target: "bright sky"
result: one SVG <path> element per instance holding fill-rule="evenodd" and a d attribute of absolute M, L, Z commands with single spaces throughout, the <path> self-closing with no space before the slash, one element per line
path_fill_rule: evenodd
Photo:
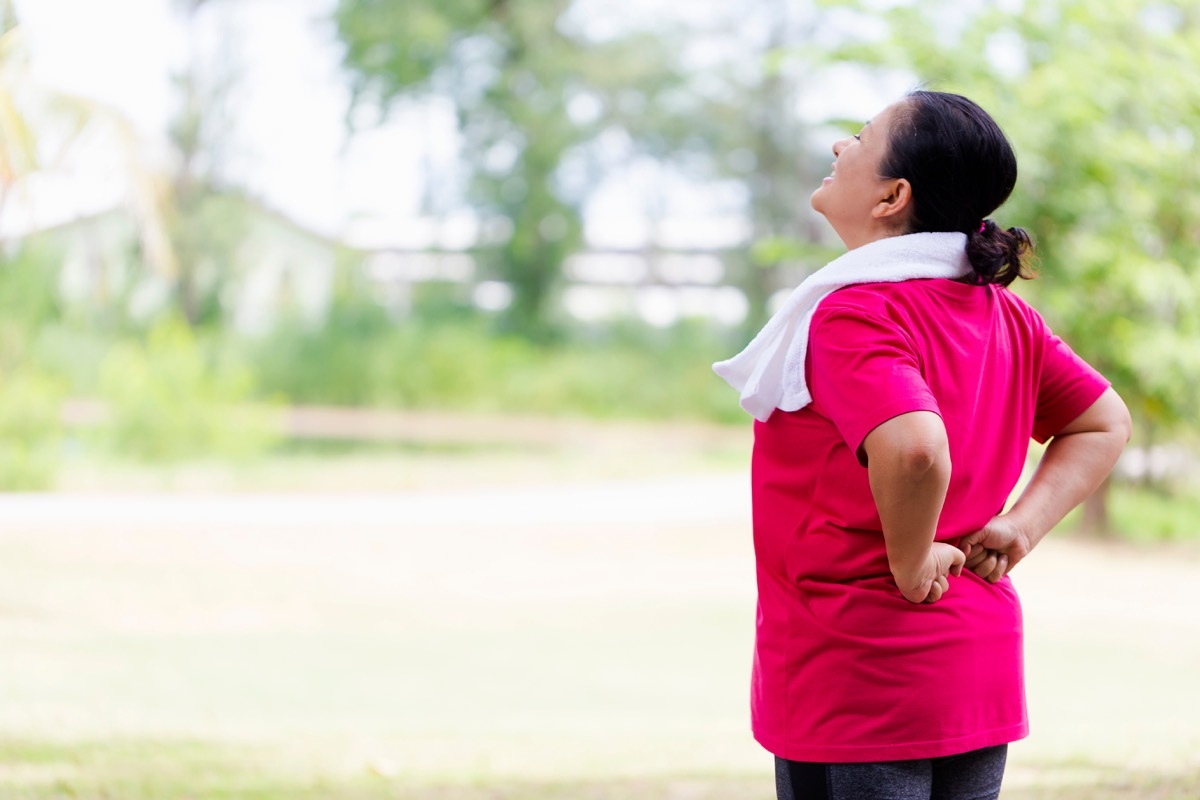
<path fill-rule="evenodd" d="M 349 91 L 338 73 L 338 50 L 327 19 L 337 0 L 242 0 L 210 3 L 200 14 L 199 35 L 189 38 L 170 0 L 14 0 L 30 44 L 33 78 L 40 83 L 95 99 L 120 109 L 138 128 L 151 151 L 161 150 L 174 99 L 170 78 L 192 41 L 209 52 L 220 51 L 242 68 L 230 100 L 232 106 L 223 174 L 298 222 L 322 233 L 363 244 L 418 243 L 423 235 L 413 224 L 420 207 L 422 161 L 446 167 L 454 165 L 454 120 L 448 109 L 420 109 L 398 114 L 383 128 L 369 128 L 348 141 L 344 126 Z M 115 166 L 77 157 L 76 180 L 37 202 L 44 220 L 102 209 L 119 190 Z M 603 36 L 608 24 L 680 14 L 680 4 L 665 0 L 580 0 L 577 12 L 586 16 L 590 32 Z M 662 174 L 629 177 L 630 184 L 601 191 L 591 210 L 630 209 L 629 192 L 642 192 L 639 183 L 662 193 Z M 728 201 L 683 189 L 672 194 L 688 217 L 699 217 Z M 688 16 L 729 11 L 723 4 L 683 4 Z M 645 233 L 628 221 L 607 227 L 637 238 Z M 861 107 L 864 117 L 876 109 L 873 98 Z M 711 221 L 696 230 L 717 231 Z"/>
<path fill-rule="evenodd" d="M 412 217 L 418 209 L 420 143 L 413 134 L 414 114 L 403 115 L 386 127 L 357 136 L 349 147 L 344 125 L 349 93 L 337 74 L 337 51 L 326 20 L 335 0 L 241 0 L 236 3 L 215 3 L 201 13 L 200 48 L 218 49 L 223 41 L 234 50 L 231 57 L 244 68 L 232 92 L 228 155 L 221 172 L 299 222 L 328 235 L 353 235 L 353 228 L 386 226 Z M 121 0 L 117 3 L 97 3 L 92 0 L 16 0 L 17 11 L 30 41 L 34 80 L 120 108 L 146 138 L 148 148 L 163 140 L 174 102 L 170 76 L 181 64 L 190 40 L 168 0 Z M 424 114 L 425 125 L 438 126 L 439 116 Z"/>

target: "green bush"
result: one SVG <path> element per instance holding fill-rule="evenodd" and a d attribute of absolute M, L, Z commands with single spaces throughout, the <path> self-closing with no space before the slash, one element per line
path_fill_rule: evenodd
<path fill-rule="evenodd" d="M 271 407 L 255 401 L 256 387 L 249 369 L 232 361 L 206 353 L 194 331 L 176 317 L 155 324 L 144 344 L 126 340 L 115 345 L 104 358 L 99 370 L 99 390 L 110 417 L 97 433 L 103 444 L 115 454 L 153 463 L 172 463 L 195 457 L 244 458 L 262 453 L 280 437 L 280 430 Z"/>
<path fill-rule="evenodd" d="M 745 419 L 732 390 L 711 371 L 711 363 L 730 354 L 735 346 L 700 325 L 664 331 L 626 327 L 588 338 L 581 333 L 573 339 L 540 344 L 490 331 L 484 318 L 390 320 L 382 309 L 351 306 L 336 309 L 327 325 L 319 330 L 288 323 L 251 348 L 261 387 L 299 404 L 334 404 L 602 417 L 679 418 L 736 421 Z"/>
<path fill-rule="evenodd" d="M 64 395 L 61 384 L 43 373 L 26 367 L 4 371 L 0 376 L 3 387 L 0 397 L 0 490 L 9 491 L 45 490 L 52 487 L 59 467 L 63 430 L 59 411 Z"/>
<path fill-rule="evenodd" d="M 317 329 L 301 320 L 289 319 L 279 324 L 264 341 L 242 342 L 243 349 L 248 353 L 260 386 L 267 393 L 285 396 L 293 403 L 308 404 L 363 405 L 371 403 L 378 377 L 376 362 L 383 353 L 382 342 L 390 336 L 391 323 L 385 310 L 376 304 L 338 302 L 323 325 Z"/>
<path fill-rule="evenodd" d="M 36 339 L 39 328 L 58 318 L 61 313 L 57 292 L 57 271 L 51 267 L 59 255 L 51 249 L 22 246 L 0 263 L 0 423 L 0 491 L 42 490 L 53 486 L 60 464 L 63 434 L 60 410 L 67 388 L 54 371 L 36 360 Z"/>
<path fill-rule="evenodd" d="M 1180 541 L 1200 539 L 1200 502 L 1194 491 L 1119 484 L 1113 487 L 1110 495 L 1111 513 L 1115 527 L 1123 538 L 1140 542 Z"/>
<path fill-rule="evenodd" d="M 24 242 L 14 252 L 0 261 L 0 318 L 29 330 L 62 317 L 64 311 L 58 286 L 60 265 L 62 261 L 62 252 L 50 243 L 37 244 Z"/>

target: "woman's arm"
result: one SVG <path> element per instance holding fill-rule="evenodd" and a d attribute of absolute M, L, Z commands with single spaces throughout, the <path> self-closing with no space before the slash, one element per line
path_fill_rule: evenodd
<path fill-rule="evenodd" d="M 967 557 L 966 565 L 982 577 L 995 583 L 1026 556 L 1065 515 L 1098 488 L 1111 471 L 1130 436 L 1132 425 L 1127 408 L 1116 392 L 1109 388 L 1083 413 L 1052 438 L 1029 484 L 1009 511 L 993 518 L 982 530 L 964 537 L 960 545 Z"/>
<path fill-rule="evenodd" d="M 890 569 L 904 597 L 913 603 L 934 602 L 948 589 L 947 574 L 960 574 L 966 556 L 958 548 L 934 541 L 938 521 L 945 499 L 951 472 L 949 448 L 944 424 L 938 415 L 926 410 L 901 414 L 876 427 L 865 437 L 862 448 L 866 455 L 869 481 L 882 524 Z"/>

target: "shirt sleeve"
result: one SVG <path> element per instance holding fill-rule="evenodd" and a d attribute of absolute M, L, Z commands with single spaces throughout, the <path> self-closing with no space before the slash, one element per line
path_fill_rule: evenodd
<path fill-rule="evenodd" d="M 1072 351 L 1069 346 L 1046 327 L 1033 431 L 1033 439 L 1043 444 L 1090 407 L 1111 384 L 1101 374 Z"/>
<path fill-rule="evenodd" d="M 813 409 L 832 421 L 861 464 L 863 457 L 860 448 L 867 435 L 880 424 L 899 415 L 915 411 L 930 411 L 941 415 L 936 401 L 923 376 L 916 348 L 906 332 L 894 321 L 856 309 L 834 307 L 828 310 L 819 308 L 810 327 L 807 382 L 813 398 Z"/>

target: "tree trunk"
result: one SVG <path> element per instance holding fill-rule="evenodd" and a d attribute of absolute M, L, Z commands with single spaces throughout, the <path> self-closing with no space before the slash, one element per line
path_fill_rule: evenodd
<path fill-rule="evenodd" d="M 1110 520 L 1108 500 L 1111 478 L 1106 478 L 1102 484 L 1089 496 L 1085 499 L 1082 505 L 1082 516 L 1080 526 L 1080 532 L 1086 536 L 1096 538 L 1111 538 L 1114 533 Z"/>

